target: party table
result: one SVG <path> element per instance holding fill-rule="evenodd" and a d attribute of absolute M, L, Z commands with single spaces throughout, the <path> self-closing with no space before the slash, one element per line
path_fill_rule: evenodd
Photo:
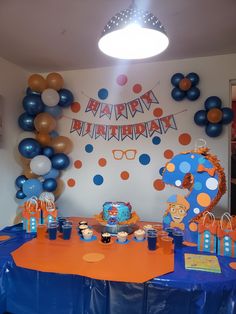
<path fill-rule="evenodd" d="M 6 228 L 1 231 L 0 235 L 9 235 L 10 239 L 0 244 L 0 263 L 1 267 L 0 278 L 0 309 L 3 314 L 5 310 L 14 314 L 39 314 L 43 313 L 56 314 L 96 314 L 118 314 L 127 312 L 131 314 L 180 313 L 206 313 L 229 314 L 236 313 L 236 271 L 229 267 L 229 263 L 236 260 L 235 259 L 218 256 L 221 268 L 221 274 L 190 270 L 185 270 L 184 263 L 184 253 L 199 253 L 195 247 L 184 247 L 181 251 L 177 251 L 175 255 L 175 266 L 174 271 L 142 283 L 95 279 L 87 276 L 51 272 L 29 269 L 17 266 L 12 258 L 11 253 L 26 242 L 30 243 L 33 236 L 25 233 L 19 225 Z M 144 267 L 140 272 L 146 272 Z M 108 266 L 112 268 L 113 264 Z"/>

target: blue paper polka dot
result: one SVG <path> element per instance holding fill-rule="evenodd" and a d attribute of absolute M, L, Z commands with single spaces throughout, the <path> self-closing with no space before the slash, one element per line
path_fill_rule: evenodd
<path fill-rule="evenodd" d="M 88 143 L 85 147 L 85 150 L 87 153 L 91 153 L 93 150 L 93 145 L 89 144 Z"/>
<path fill-rule="evenodd" d="M 155 146 L 156 145 L 160 144 L 161 140 L 160 137 L 156 136 L 154 138 L 153 136 L 152 142 Z"/>
<path fill-rule="evenodd" d="M 99 185 L 103 184 L 104 178 L 103 180 L 103 176 L 99 175 L 95 175 L 93 179 L 93 181 L 95 185 Z"/>
<path fill-rule="evenodd" d="M 198 163 L 201 164 L 205 163 L 205 159 L 206 160 L 204 157 L 200 157 L 198 160 Z"/>
<path fill-rule="evenodd" d="M 98 97 L 103 100 L 107 98 L 108 96 L 108 90 L 104 88 L 103 88 L 99 90 L 98 93 Z"/>
<path fill-rule="evenodd" d="M 179 170 L 183 173 L 188 173 L 190 171 L 191 167 L 191 166 L 188 162 L 184 161 L 185 162 L 181 162 L 179 166 Z"/>
<path fill-rule="evenodd" d="M 163 172 L 165 168 L 165 167 L 163 167 L 159 169 L 159 173 L 162 177 L 163 173 Z"/>
<path fill-rule="evenodd" d="M 200 182 L 195 182 L 194 185 L 194 189 L 197 190 L 201 190 L 202 188 L 202 183 Z"/>
<path fill-rule="evenodd" d="M 139 161 L 142 165 L 148 165 L 150 162 L 150 156 L 147 154 L 142 154 L 141 156 L 140 154 Z"/>

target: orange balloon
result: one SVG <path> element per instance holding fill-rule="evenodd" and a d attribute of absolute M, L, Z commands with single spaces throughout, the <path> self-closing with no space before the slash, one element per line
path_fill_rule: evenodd
<path fill-rule="evenodd" d="M 64 81 L 62 77 L 59 73 L 51 73 L 47 75 L 46 80 L 48 87 L 49 88 L 51 88 L 58 91 L 58 90 L 62 89 L 63 85 L 64 85 Z"/>
<path fill-rule="evenodd" d="M 179 83 L 179 87 L 182 91 L 186 91 L 189 90 L 192 84 L 190 80 L 188 78 L 185 78 L 181 79 Z"/>
<path fill-rule="evenodd" d="M 59 179 L 55 180 L 57 181 L 57 187 L 55 191 L 53 191 L 53 193 L 56 199 L 61 195 L 65 188 L 65 185 L 63 180 Z"/>
<path fill-rule="evenodd" d="M 219 123 L 222 119 L 222 115 L 223 115 L 221 110 L 217 108 L 213 108 L 209 110 L 207 114 L 207 118 L 209 122 L 214 123 Z"/>
<path fill-rule="evenodd" d="M 47 83 L 43 76 L 42 76 L 38 74 L 34 74 L 30 76 L 28 80 L 28 84 L 31 89 L 36 92 L 40 92 L 44 91 L 47 87 Z"/>
<path fill-rule="evenodd" d="M 43 112 L 44 113 L 40 113 L 35 117 L 34 122 L 35 127 L 38 132 L 45 133 L 49 133 L 55 129 L 56 127 L 56 121 L 49 113 Z"/>
<path fill-rule="evenodd" d="M 54 138 L 53 138 L 51 142 L 51 146 L 52 146 L 56 153 L 63 153 L 68 154 L 72 151 L 73 147 L 73 143 L 72 142 L 68 137 L 62 136 L 58 136 Z"/>
<path fill-rule="evenodd" d="M 28 167 L 24 169 L 23 171 L 23 175 L 24 175 L 29 179 L 37 178 L 40 176 L 32 172 L 32 170 Z"/>
<path fill-rule="evenodd" d="M 50 146 L 51 144 L 51 140 L 52 140 L 51 136 L 47 133 L 37 133 L 36 136 L 36 140 L 43 146 Z"/>
<path fill-rule="evenodd" d="M 22 156 L 20 156 L 20 160 L 22 165 L 23 170 L 24 169 L 28 167 L 29 167 L 30 163 L 32 159 L 29 159 Z"/>

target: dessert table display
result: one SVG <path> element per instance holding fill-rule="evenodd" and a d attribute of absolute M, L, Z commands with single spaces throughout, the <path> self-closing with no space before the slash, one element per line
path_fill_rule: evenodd
<path fill-rule="evenodd" d="M 43 240 L 34 238 L 36 234 L 27 234 L 20 225 L 4 228 L 0 233 L 0 313 L 8 312 L 17 314 L 56 313 L 88 313 L 115 314 L 127 312 L 136 314 L 171 313 L 217 313 L 231 314 L 236 313 L 236 271 L 230 267 L 230 263 L 234 263 L 235 259 L 229 257 L 217 256 L 221 273 L 186 269 L 185 258 L 186 254 L 200 254 L 196 247 L 185 246 L 165 255 L 158 249 L 152 252 L 148 248 L 147 240 L 136 242 L 133 233 L 128 236 L 128 243 L 122 244 L 116 242 L 118 238 L 112 237 L 111 242 L 106 244 L 102 242 L 99 228 L 91 222 L 90 225 L 97 239 L 87 242 L 82 240 L 74 227 L 69 240 L 65 240 L 59 235 L 56 240 L 49 240 L 47 234 Z M 122 276 L 119 280 L 114 280 L 113 273 L 125 274 L 121 270 L 127 267 L 131 275 L 130 280 L 125 280 Z M 148 268 L 153 264 L 157 266 L 157 277 L 145 279 L 142 274 L 148 274 Z M 84 255 L 98 253 L 106 256 L 101 260 L 83 260 Z M 163 275 L 158 275 L 158 265 L 167 263 L 173 266 Z M 98 275 L 100 271 L 103 272 L 102 265 L 107 268 L 109 272 Z M 201 252 L 201 255 L 214 257 L 212 254 Z M 136 272 L 131 273 L 131 264 Z M 116 250 L 120 258 L 113 254 Z M 77 247 L 78 251 L 73 254 L 73 250 Z M 67 267 L 61 266 L 67 262 Z M 87 270 L 92 270 L 89 276 Z M 171 263 L 174 258 L 174 267 Z M 83 263 L 77 263 L 82 259 Z M 73 226 L 77 222 L 73 221 Z"/>

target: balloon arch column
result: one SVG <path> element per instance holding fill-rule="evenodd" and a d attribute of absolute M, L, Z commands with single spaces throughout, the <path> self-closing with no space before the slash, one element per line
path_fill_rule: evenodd
<path fill-rule="evenodd" d="M 58 73 L 49 73 L 46 78 L 38 74 L 31 75 L 28 80 L 28 86 L 25 97 L 23 99 L 23 104 L 24 112 L 19 116 L 18 121 L 19 127 L 23 130 L 18 139 L 18 151 L 20 155 L 20 161 L 22 168 L 22 174 L 16 178 L 15 183 L 17 188 L 16 197 L 21 204 L 26 203 L 30 198 L 34 197 L 42 201 L 54 201 L 63 193 L 64 183 L 60 178 L 61 170 L 65 170 L 69 166 L 70 162 L 68 155 L 73 150 L 73 145 L 70 139 L 64 136 L 61 136 L 56 132 L 57 120 L 61 117 L 63 109 L 71 106 L 74 100 L 73 94 L 70 90 L 63 88 L 64 82 L 62 76 Z M 22 212 L 20 212 L 16 220 L 20 221 Z"/>

